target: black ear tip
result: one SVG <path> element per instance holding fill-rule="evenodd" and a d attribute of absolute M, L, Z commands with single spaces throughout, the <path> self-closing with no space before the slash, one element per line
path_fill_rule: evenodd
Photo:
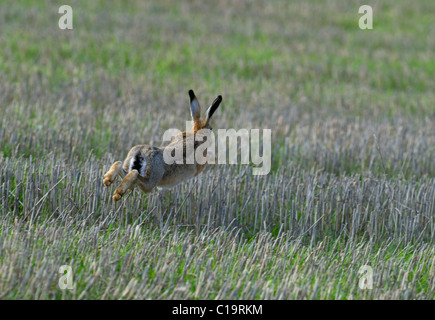
<path fill-rule="evenodd" d="M 222 101 L 222 97 L 223 96 L 219 95 L 218 96 L 213 103 L 214 106 L 215 104 L 215 106 L 220 104 Z"/>
<path fill-rule="evenodd" d="M 189 93 L 189 96 L 191 101 L 195 99 L 195 95 L 192 89 L 190 89 L 188 93 Z"/>

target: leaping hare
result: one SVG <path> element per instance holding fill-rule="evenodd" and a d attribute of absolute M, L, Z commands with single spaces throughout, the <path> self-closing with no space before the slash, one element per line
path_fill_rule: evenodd
<path fill-rule="evenodd" d="M 211 130 L 210 123 L 210 119 L 222 101 L 221 94 L 217 97 L 208 109 L 203 119 L 200 118 L 201 112 L 199 103 L 193 91 L 189 90 L 191 113 L 193 121 L 193 126 L 191 130 L 186 132 L 181 132 L 173 137 L 170 143 L 164 147 L 151 147 L 147 145 L 139 145 L 132 147 L 122 165 L 120 161 L 115 162 L 104 176 L 103 182 L 106 187 L 110 186 L 118 175 L 122 178 L 122 182 L 116 189 L 113 197 L 114 201 L 120 200 L 127 190 L 133 189 L 136 185 L 145 193 L 151 192 L 156 187 L 171 187 L 187 179 L 198 175 L 204 168 L 206 164 L 200 164 L 196 162 L 192 164 L 186 164 L 186 139 L 204 133 L 203 129 Z M 164 161 L 164 154 L 165 148 L 176 149 L 183 149 L 183 164 L 176 163 L 168 164 Z M 194 145 L 194 150 L 203 143 L 195 140 Z"/>

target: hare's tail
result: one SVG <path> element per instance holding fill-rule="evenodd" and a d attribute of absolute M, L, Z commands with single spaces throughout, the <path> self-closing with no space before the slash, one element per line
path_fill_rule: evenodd
<path fill-rule="evenodd" d="M 146 158 L 139 149 L 130 160 L 129 167 L 129 172 L 133 170 L 137 170 L 140 174 L 140 175 L 144 176 L 147 163 Z"/>

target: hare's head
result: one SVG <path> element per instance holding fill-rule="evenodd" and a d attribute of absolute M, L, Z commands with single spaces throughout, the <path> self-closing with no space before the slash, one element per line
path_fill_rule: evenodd
<path fill-rule="evenodd" d="M 193 123 L 193 130 L 195 134 L 198 130 L 205 129 L 212 129 L 210 125 L 210 120 L 212 116 L 222 101 L 222 96 L 220 95 L 216 98 L 207 110 L 203 118 L 201 120 L 201 108 L 199 103 L 193 91 L 194 90 L 189 90 L 190 101 L 191 107 L 191 112 Z"/>

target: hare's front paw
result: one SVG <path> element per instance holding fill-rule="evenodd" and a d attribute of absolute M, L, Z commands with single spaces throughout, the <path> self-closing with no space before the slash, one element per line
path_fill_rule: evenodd
<path fill-rule="evenodd" d="M 114 163 L 109 170 L 104 176 L 103 183 L 106 187 L 109 187 L 114 181 L 116 177 L 119 173 L 121 170 L 121 161 L 118 161 Z"/>
<path fill-rule="evenodd" d="M 104 177 L 103 184 L 107 187 L 108 187 L 113 183 L 114 179 L 113 179 L 111 174 L 110 173 L 106 173 L 106 175 Z"/>
<path fill-rule="evenodd" d="M 114 193 L 113 198 L 114 201 L 119 201 L 122 197 L 124 193 L 118 188 L 117 188 Z"/>

